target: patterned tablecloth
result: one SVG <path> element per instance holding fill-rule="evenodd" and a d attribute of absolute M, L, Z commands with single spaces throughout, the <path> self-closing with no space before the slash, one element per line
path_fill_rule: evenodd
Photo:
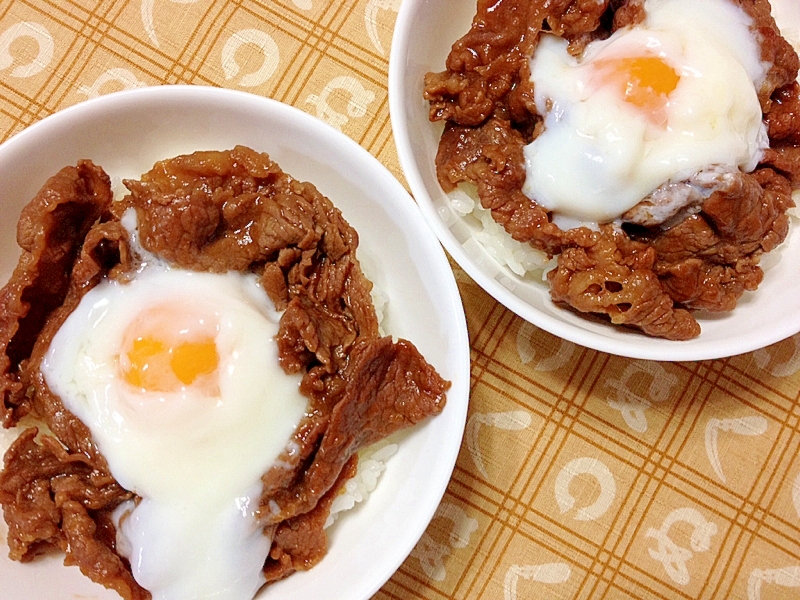
<path fill-rule="evenodd" d="M 747 355 L 709 362 L 661 363 L 624 359 L 588 350 L 551 336 L 505 310 L 454 266 L 466 309 L 472 352 L 471 404 L 463 445 L 450 486 L 427 532 L 394 577 L 376 594 L 375 599 L 665 598 L 768 599 L 800 597 L 800 335 Z M 289 103 L 337 127 L 367 149 L 403 181 L 392 138 L 387 101 L 388 52 L 399 0 L 0 0 L 0 141 L 61 108 L 119 89 L 160 84 L 201 84 L 244 90 Z"/>

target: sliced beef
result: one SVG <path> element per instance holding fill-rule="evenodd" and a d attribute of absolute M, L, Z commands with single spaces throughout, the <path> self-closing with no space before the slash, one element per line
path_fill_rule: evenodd
<path fill-rule="evenodd" d="M 17 229 L 17 241 L 22 250 L 19 262 L 9 281 L 0 293 L 0 390 L 4 398 L 0 409 L 0 420 L 6 428 L 11 426 L 32 409 L 20 376 L 20 369 L 29 357 L 35 342 L 50 314 L 62 304 L 69 286 L 72 266 L 80 251 L 89 229 L 108 212 L 111 199 L 110 180 L 104 172 L 89 161 L 80 161 L 76 167 L 66 167 L 48 180 L 41 190 L 22 212 Z"/>
<path fill-rule="evenodd" d="M 556 268 L 547 273 L 554 302 L 563 302 L 582 312 L 606 314 L 614 324 L 638 327 L 647 334 L 674 340 L 687 340 L 699 334 L 699 325 L 687 310 L 674 307 L 674 301 L 664 289 L 654 271 L 656 252 L 646 244 L 631 242 L 625 235 L 606 226 L 596 242 L 586 247 L 567 247 L 561 252 Z"/>
<path fill-rule="evenodd" d="M 347 481 L 356 475 L 358 458 L 354 456 L 346 463 L 334 485 L 322 496 L 313 509 L 288 519 L 274 526 L 273 542 L 264 569 L 264 574 L 268 583 L 284 578 L 297 571 L 309 569 L 317 564 L 327 552 L 327 537 L 325 525 L 329 515 L 332 503 L 342 490 Z"/>
<path fill-rule="evenodd" d="M 557 35 L 566 36 L 593 33 L 601 27 L 601 20 L 609 4 L 609 0 L 555 0 L 548 4 L 546 22 L 551 32 Z"/>
<path fill-rule="evenodd" d="M 476 14 L 469 32 L 454 44 L 446 63 L 447 71 L 427 74 L 425 80 L 425 97 L 430 103 L 430 116 L 432 120 L 451 120 L 464 126 L 478 126 L 494 113 L 505 110 L 506 96 L 524 82 L 520 75 L 526 69 L 529 56 L 545 16 L 537 3 L 518 0 L 479 0 Z"/>
<path fill-rule="evenodd" d="M 127 233 L 110 213 L 111 194 L 109 177 L 99 168 L 83 160 L 77 167 L 65 168 L 48 181 L 33 201 L 24 209 L 20 223 L 20 244 L 24 250 L 12 279 L 2 292 L 4 315 L 12 314 L 9 307 L 20 307 L 31 289 L 58 290 L 58 298 L 42 294 L 47 310 L 35 309 L 40 314 L 23 359 L 7 351 L 0 356 L 9 364 L 24 395 L 25 412 L 32 412 L 57 437 L 43 436 L 37 441 L 37 428 L 26 428 L 7 452 L 0 478 L 0 502 L 9 530 L 8 541 L 12 559 L 29 561 L 42 551 L 58 547 L 67 554 L 64 564 L 77 565 L 83 573 L 131 600 L 147 599 L 151 596 L 134 582 L 127 566 L 114 552 L 114 535 L 108 533 L 109 513 L 121 502 L 132 496 L 115 482 L 87 427 L 66 409 L 60 399 L 49 391 L 38 369 L 55 333 L 84 295 L 105 277 L 114 277 L 131 269 L 131 257 L 127 245 Z M 0 328 L 0 335 L 6 336 L 14 326 L 6 322 Z M 36 282 L 35 288 L 19 284 L 29 281 Z"/>
<path fill-rule="evenodd" d="M 773 94 L 771 109 L 765 116 L 765 121 L 767 125 L 770 139 L 773 143 L 778 142 L 782 144 L 800 145 L 800 83 L 795 81 L 790 84 L 779 89 Z"/>
<path fill-rule="evenodd" d="M 778 145 L 778 146 L 768 149 L 762 164 L 771 167 L 790 181 L 793 188 L 796 189 L 800 188 L 800 146 L 796 146 Z"/>
<path fill-rule="evenodd" d="M 322 395 L 312 403 L 310 415 L 295 437 L 301 450 L 294 463 L 304 459 L 308 464 L 302 470 L 292 473 L 291 484 L 282 466 L 275 467 L 265 477 L 265 493 L 260 508 L 270 521 L 275 522 L 296 516 L 313 508 L 323 494 L 332 487 L 346 463 L 358 450 L 376 442 L 399 430 L 416 424 L 431 414 L 438 414 L 444 406 L 446 390 L 449 386 L 424 359 L 412 344 L 403 340 L 395 342 L 385 337 L 357 343 L 351 351 L 348 366 L 341 375 L 340 385 L 329 388 L 336 396 Z M 314 423 L 325 422 L 324 431 Z M 316 431 L 316 435 L 308 435 L 308 431 Z"/>
<path fill-rule="evenodd" d="M 61 306 L 57 308 L 50 314 L 39 335 L 29 358 L 20 370 L 20 378 L 29 394 L 33 413 L 45 423 L 50 430 L 70 452 L 83 454 L 96 468 L 107 471 L 107 465 L 105 459 L 95 445 L 88 428 L 65 408 L 60 398 L 51 392 L 44 379 L 39 367 L 55 334 L 86 293 L 107 277 L 121 277 L 132 268 L 133 259 L 128 248 L 128 233 L 116 220 L 95 223 L 87 233 L 80 253 L 70 269 L 71 273 L 68 289 Z"/>
<path fill-rule="evenodd" d="M 150 595 L 133 580 L 127 563 L 114 552 L 113 539 L 109 540 L 103 528 L 98 526 L 117 505 L 133 496 L 121 487 L 107 471 L 95 467 L 84 454 L 68 452 L 54 437 L 45 436 L 37 443 L 37 428 L 30 428 L 23 431 L 5 454 L 3 470 L 0 474 L 0 501 L 9 530 L 8 541 L 11 559 L 26 562 L 51 549 L 59 549 L 66 553 L 65 564 L 79 566 L 84 574 L 116 591 L 127 600 L 149 600 Z"/>

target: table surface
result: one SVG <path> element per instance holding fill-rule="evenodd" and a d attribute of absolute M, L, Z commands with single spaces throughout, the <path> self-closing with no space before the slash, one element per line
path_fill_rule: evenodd
<path fill-rule="evenodd" d="M 664 598 L 749 599 L 800 598 L 800 335 L 747 355 L 706 362 L 662 363 L 625 359 L 589 350 L 559 339 L 521 320 L 487 295 L 454 265 L 467 316 L 472 360 L 470 409 L 464 441 L 449 488 L 427 532 L 394 577 L 374 597 L 378 599 Z M 390 126 L 387 91 L 388 54 L 400 0 L 0 0 L 0 142 L 59 109 L 123 88 L 163 84 L 211 85 L 247 91 L 291 104 L 333 125 L 365 147 L 403 183 Z"/>

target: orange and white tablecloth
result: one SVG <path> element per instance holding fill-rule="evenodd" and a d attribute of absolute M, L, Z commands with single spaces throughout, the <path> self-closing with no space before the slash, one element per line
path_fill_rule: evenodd
<path fill-rule="evenodd" d="M 800 597 L 800 335 L 753 353 L 724 360 L 690 363 L 662 363 L 625 359 L 585 349 L 536 329 L 495 302 L 454 265 L 466 310 L 472 351 L 471 405 L 463 445 L 449 488 L 427 532 L 394 577 L 374 596 L 378 600 L 428 599 L 433 600 L 575 598 L 652 599 L 686 598 L 768 600 Z M 403 181 L 392 138 L 387 99 L 388 56 L 399 0 L 0 0 L 0 141 L 59 109 L 117 89 L 164 84 L 212 85 L 248 91 L 289 103 L 335 126 L 362 145 Z"/>

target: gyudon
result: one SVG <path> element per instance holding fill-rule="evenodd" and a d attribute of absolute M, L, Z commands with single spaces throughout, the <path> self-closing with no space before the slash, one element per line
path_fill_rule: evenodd
<path fill-rule="evenodd" d="M 424 95 L 430 104 L 430 120 L 446 121 L 436 160 L 438 178 L 445 191 L 458 195 L 457 187 L 474 186 L 480 203 L 474 210 L 517 240 L 542 253 L 539 264 L 512 264 L 517 273 L 543 267 L 549 256 L 558 262 L 547 274 L 552 299 L 583 312 L 604 315 L 614 323 L 638 328 L 650 335 L 676 340 L 692 339 L 701 332 L 693 311 L 731 311 L 744 292 L 755 290 L 764 277 L 759 258 L 779 245 L 787 235 L 793 188 L 800 188 L 800 91 L 797 53 L 780 34 L 766 0 L 603 0 L 597 1 L 479 0 L 470 31 L 453 45 L 443 72 L 426 74 Z M 473 204 L 455 196 L 459 212 L 469 215 Z"/>
<path fill-rule="evenodd" d="M 381 336 L 370 288 L 356 257 L 358 236 L 336 207 L 311 184 L 294 180 L 265 155 L 241 146 L 226 152 L 200 152 L 159 162 L 139 180 L 124 181 L 130 193 L 114 202 L 108 175 L 87 159 L 54 175 L 24 210 L 17 228 L 22 257 L 0 298 L 0 364 L 3 390 L 2 419 L 6 428 L 35 417 L 41 426 L 25 428 L 5 454 L 0 491 L 11 558 L 27 562 L 46 549 L 58 548 L 89 577 L 129 599 L 251 598 L 263 584 L 314 566 L 327 551 L 325 523 L 336 495 L 357 471 L 357 451 L 443 410 L 448 385 L 410 342 Z"/>

